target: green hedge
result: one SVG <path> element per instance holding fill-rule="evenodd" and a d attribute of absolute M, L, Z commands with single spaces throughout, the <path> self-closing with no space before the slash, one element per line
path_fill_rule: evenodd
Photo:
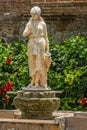
<path fill-rule="evenodd" d="M 87 104 L 82 105 L 80 100 L 82 99 L 80 98 L 86 98 L 87 96 L 87 41 L 85 38 L 78 36 L 74 37 L 70 37 L 64 41 L 64 42 L 62 45 L 58 44 L 51 44 L 51 48 L 52 58 L 53 60 L 51 68 L 49 72 L 49 76 L 48 81 L 50 85 L 51 87 L 52 85 L 52 89 L 57 90 L 61 90 L 64 92 L 60 95 L 61 99 L 61 105 L 60 109 L 67 110 L 65 109 L 72 110 L 87 110 Z"/>
<path fill-rule="evenodd" d="M 50 51 L 52 55 L 52 64 L 48 73 L 48 85 L 54 90 L 62 90 L 62 94 L 59 95 L 61 99 L 61 104 L 60 109 L 65 110 L 87 110 L 87 104 L 83 105 L 81 103 L 80 99 L 82 98 L 86 98 L 87 96 L 87 70 L 87 41 L 85 38 L 78 36 L 74 37 L 71 37 L 65 40 L 63 44 L 54 44 L 51 37 L 50 39 L 49 37 L 50 43 Z M 0 62 L 1 60 L 0 67 L 0 108 L 3 109 L 13 109 L 14 107 L 13 103 L 12 105 L 13 97 L 15 96 L 8 95 L 6 92 L 10 90 L 8 88 L 7 91 L 3 92 L 1 90 L 12 85 L 12 89 L 13 91 L 20 90 L 23 86 L 27 86 L 30 82 L 30 79 L 28 71 L 28 59 L 26 53 L 27 53 L 27 49 L 26 45 L 28 44 L 24 44 L 21 40 L 19 40 L 14 43 L 10 43 L 8 44 L 3 42 L 3 40 L 0 40 Z M 8 84 L 8 86 L 5 85 Z"/>
<path fill-rule="evenodd" d="M 14 108 L 14 105 L 12 103 L 14 95 L 12 96 L 13 95 L 8 95 L 7 92 L 9 91 L 5 91 L 4 88 L 5 84 L 9 82 L 12 83 L 12 90 L 15 91 L 19 90 L 24 86 L 25 86 L 29 83 L 30 77 L 29 79 L 28 68 L 27 57 L 26 52 L 27 54 L 27 49 L 25 44 L 23 44 L 21 40 L 16 41 L 18 42 L 10 43 L 4 43 L 4 41 L 2 40 L 0 40 L 0 62 L 1 60 L 0 67 L 0 108 L 3 109 L 10 109 Z M 6 86 L 9 87 L 9 86 L 10 85 Z"/>

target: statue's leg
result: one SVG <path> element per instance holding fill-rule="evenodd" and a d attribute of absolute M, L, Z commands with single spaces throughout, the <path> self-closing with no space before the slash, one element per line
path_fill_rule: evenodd
<path fill-rule="evenodd" d="M 36 75 L 34 75 L 33 74 L 31 83 L 34 85 L 35 85 L 35 79 Z"/>
<path fill-rule="evenodd" d="M 41 75 L 39 71 L 37 71 L 36 74 L 35 83 L 35 87 L 40 87 L 40 83 L 39 85 L 40 79 L 40 75 Z"/>
<path fill-rule="evenodd" d="M 33 75 L 32 78 L 31 83 L 28 85 L 31 87 L 35 85 L 35 81 L 36 75 Z"/>
<path fill-rule="evenodd" d="M 29 52 L 29 56 L 31 57 L 28 57 L 28 61 L 29 69 L 29 73 L 32 79 L 30 85 L 29 83 L 29 87 L 31 87 L 35 86 L 35 81 L 36 77 L 35 66 L 36 56 L 32 55 L 32 53 L 30 54 Z"/>
<path fill-rule="evenodd" d="M 45 74 L 41 74 L 40 79 L 40 86 L 46 88 L 47 88 L 47 72 L 43 73 Z"/>

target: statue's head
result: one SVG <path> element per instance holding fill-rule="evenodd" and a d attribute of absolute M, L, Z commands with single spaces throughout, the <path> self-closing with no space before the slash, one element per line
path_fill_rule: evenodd
<path fill-rule="evenodd" d="M 31 10 L 30 12 L 31 16 L 33 14 L 39 14 L 40 15 L 41 14 L 41 10 L 38 6 L 34 6 Z"/>

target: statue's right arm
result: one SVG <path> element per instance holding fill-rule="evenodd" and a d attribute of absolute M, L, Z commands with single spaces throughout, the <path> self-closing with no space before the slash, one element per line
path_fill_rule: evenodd
<path fill-rule="evenodd" d="M 30 23 L 31 22 L 27 23 L 25 29 L 23 33 L 23 36 L 26 37 L 30 35 L 31 31 L 30 27 Z"/>

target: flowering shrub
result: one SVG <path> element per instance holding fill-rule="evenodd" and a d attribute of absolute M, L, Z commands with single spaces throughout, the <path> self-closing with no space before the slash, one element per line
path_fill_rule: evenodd
<path fill-rule="evenodd" d="M 8 81 L 9 82 L 6 82 L 4 86 L 1 88 L 0 89 L 0 108 L 5 108 L 6 106 L 7 104 L 8 106 L 9 101 L 9 97 L 7 96 L 7 92 L 11 90 L 12 90 L 12 83 Z"/>
<path fill-rule="evenodd" d="M 51 44 L 50 49 L 52 56 L 52 64 L 49 72 L 48 73 L 48 80 L 49 86 L 50 86 L 55 90 L 62 90 L 62 94 L 60 94 L 61 102 L 61 104 L 60 109 L 65 110 L 87 110 L 87 105 L 84 105 L 84 108 L 83 106 L 80 102 L 80 99 L 83 97 L 87 98 L 87 41 L 85 38 L 78 36 L 74 36 L 76 37 L 70 37 L 63 42 L 65 43 L 59 44 L 53 44 L 53 41 Z M 83 100 L 82 101 L 83 103 Z"/>
<path fill-rule="evenodd" d="M 81 98 L 80 100 L 80 104 L 83 106 L 87 105 L 86 104 L 86 99 L 85 98 Z"/>
<path fill-rule="evenodd" d="M 65 110 L 87 110 L 87 106 L 85 100 L 86 97 L 87 99 L 87 39 L 86 41 L 83 37 L 75 36 L 77 37 L 72 37 L 65 40 L 64 43 L 65 44 L 53 44 L 53 42 L 49 37 L 50 43 L 50 49 L 52 56 L 52 64 L 48 73 L 48 85 L 54 90 L 60 90 L 64 91 L 60 95 L 61 100 L 61 104 L 60 109 Z M 0 109 L 12 109 L 14 108 L 13 101 L 14 95 L 10 95 L 9 96 L 8 91 L 12 90 L 13 91 L 21 90 L 22 87 L 28 85 L 30 81 L 30 79 L 28 71 L 28 59 L 26 54 L 27 52 L 27 48 L 25 44 L 21 41 L 17 41 L 14 43 L 10 44 L 4 43 L 1 39 L 0 44 Z M 81 97 L 85 97 L 84 99 Z"/>
<path fill-rule="evenodd" d="M 5 60 L 7 61 L 5 62 L 7 65 L 10 64 L 10 63 L 12 59 L 13 58 L 9 57 Z"/>
<path fill-rule="evenodd" d="M 12 90 L 12 83 L 8 81 L 9 82 L 6 82 L 3 88 L 5 92 Z"/>
<path fill-rule="evenodd" d="M 3 40 L 0 40 L 0 109 L 11 109 L 15 108 L 13 104 L 13 101 L 14 95 L 12 95 L 8 94 L 8 91 L 14 91 L 19 90 L 24 86 L 28 85 L 29 81 L 30 77 L 29 79 L 28 69 L 27 56 L 26 54 L 27 50 L 26 45 L 24 45 L 21 41 L 17 41 L 17 42 L 10 44 L 12 43 L 8 43 L 8 44 L 3 42 Z"/>

